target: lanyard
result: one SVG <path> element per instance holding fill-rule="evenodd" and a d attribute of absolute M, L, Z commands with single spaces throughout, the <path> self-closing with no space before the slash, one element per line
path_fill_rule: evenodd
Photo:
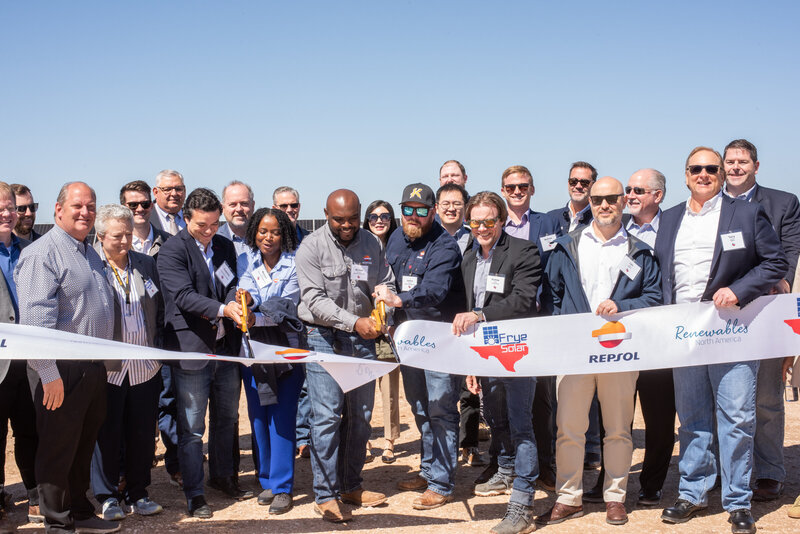
<path fill-rule="evenodd" d="M 114 266 L 109 263 L 120 286 L 123 290 L 125 294 L 125 304 L 130 305 L 131 282 L 130 265 L 130 260 L 126 268 L 126 283 L 123 284 L 123 282 L 118 272 Z"/>

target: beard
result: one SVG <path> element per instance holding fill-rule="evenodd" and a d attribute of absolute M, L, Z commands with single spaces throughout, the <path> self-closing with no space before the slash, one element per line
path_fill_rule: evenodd
<path fill-rule="evenodd" d="M 412 240 L 416 239 L 422 236 L 424 233 L 423 227 L 421 225 L 413 224 L 407 221 L 403 221 L 403 225 L 402 223 L 404 233 Z"/>

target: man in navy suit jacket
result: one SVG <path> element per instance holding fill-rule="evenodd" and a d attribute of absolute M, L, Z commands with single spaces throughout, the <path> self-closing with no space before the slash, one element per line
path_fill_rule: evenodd
<path fill-rule="evenodd" d="M 237 258 L 233 242 L 216 234 L 222 209 L 220 201 L 212 191 L 199 187 L 187 197 L 183 212 L 188 226 L 166 242 L 159 252 L 157 264 L 165 305 L 164 348 L 172 350 L 231 355 L 239 354 L 241 334 L 238 330 L 241 320 L 242 308 L 235 300 L 237 281 Z M 241 491 L 234 479 L 233 464 L 234 431 L 238 416 L 240 377 L 238 365 L 232 362 L 183 360 L 173 364 L 172 375 L 176 392 L 179 441 L 179 458 L 190 517 L 211 518 L 211 510 L 204 500 L 202 436 L 205 430 L 205 408 L 211 402 L 211 432 L 209 438 L 209 484 L 237 500 L 252 497 L 252 492 Z"/>
<path fill-rule="evenodd" d="M 794 194 L 764 187 L 756 183 L 759 164 L 756 146 L 744 139 L 737 139 L 727 145 L 723 154 L 726 177 L 725 191 L 729 196 L 757 203 L 763 206 L 779 238 L 790 267 L 784 278 L 775 286 L 774 293 L 788 293 L 792 284 L 800 251 L 800 203 Z M 761 359 L 757 379 L 756 414 L 756 429 L 754 447 L 754 471 L 755 479 L 753 500 L 766 501 L 778 498 L 782 493 L 786 474 L 783 456 L 784 430 L 784 409 L 782 371 L 784 361 L 793 358 Z"/>
<path fill-rule="evenodd" d="M 686 183 L 691 193 L 689 200 L 663 212 L 655 248 L 662 270 L 663 297 L 666 304 L 705 301 L 713 301 L 717 308 L 744 306 L 759 296 L 766 294 L 785 276 L 788 264 L 777 236 L 761 205 L 732 199 L 722 194 L 723 173 L 721 156 L 711 148 L 696 147 L 686 161 Z M 674 368 L 675 400 L 680 423 L 679 497 L 675 505 L 662 511 L 662 520 L 672 523 L 685 522 L 707 506 L 708 491 L 713 487 L 717 474 L 713 451 L 715 409 L 722 476 L 722 506 L 728 511 L 734 532 L 756 532 L 755 522 L 750 512 L 753 441 L 755 429 L 755 395 L 758 361 Z"/>
<path fill-rule="evenodd" d="M 597 180 L 597 171 L 590 163 L 579 161 L 572 164 L 569 174 L 568 183 L 568 191 L 570 200 L 565 207 L 552 210 L 547 214 L 556 219 L 560 225 L 563 233 L 567 233 L 581 226 L 587 225 L 592 220 L 592 214 L 589 204 L 589 192 L 592 185 Z"/>

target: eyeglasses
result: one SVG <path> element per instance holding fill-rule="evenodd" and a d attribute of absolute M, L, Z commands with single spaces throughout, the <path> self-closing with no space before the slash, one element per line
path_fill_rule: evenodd
<path fill-rule="evenodd" d="M 514 193 L 517 188 L 524 194 L 527 193 L 531 184 L 529 183 L 518 183 L 514 184 L 507 184 L 502 187 L 508 195 Z"/>
<path fill-rule="evenodd" d="M 416 211 L 416 215 L 420 217 L 427 217 L 431 208 L 425 207 L 420 207 L 402 206 L 402 214 L 407 217 L 412 216 Z"/>
<path fill-rule="evenodd" d="M 186 189 L 185 186 L 175 186 L 173 187 L 156 187 L 162 192 L 168 194 L 175 192 L 176 193 L 184 193 Z"/>
<path fill-rule="evenodd" d="M 709 174 L 717 174 L 720 169 L 720 165 L 691 165 L 687 167 L 687 169 L 691 175 L 699 175 L 704 169 Z"/>
<path fill-rule="evenodd" d="M 383 224 L 388 224 L 391 220 L 391 216 L 389 213 L 385 213 L 377 214 L 373 213 L 369 214 L 367 218 L 369 223 L 374 225 L 379 219 Z"/>
<path fill-rule="evenodd" d="M 439 203 L 439 206 L 447 210 L 451 208 L 456 209 L 461 209 L 465 206 L 463 202 L 453 202 L 445 201 Z"/>
<path fill-rule="evenodd" d="M 653 192 L 658 190 L 647 189 L 639 187 L 631 187 L 629 186 L 625 188 L 625 193 L 630 195 L 631 191 L 637 195 L 644 195 L 644 194 Z"/>
<path fill-rule="evenodd" d="M 612 194 L 610 195 L 594 196 L 590 196 L 591 203 L 595 206 L 601 206 L 605 200 L 609 205 L 616 205 L 622 195 L 620 194 Z"/>
<path fill-rule="evenodd" d="M 147 201 L 129 202 L 126 203 L 127 207 L 133 211 L 137 210 L 139 206 L 146 210 L 150 208 L 152 204 L 152 201 L 148 200 Z"/>
<path fill-rule="evenodd" d="M 488 229 L 494 228 L 500 218 L 489 218 L 487 219 L 478 220 L 476 219 L 471 219 L 467 221 L 467 223 L 471 229 L 475 230 L 480 228 L 481 225 Z"/>
<path fill-rule="evenodd" d="M 573 187 L 580 183 L 580 185 L 584 188 L 588 188 L 593 182 L 593 180 L 589 179 L 585 179 L 569 178 L 568 181 L 569 186 Z"/>
<path fill-rule="evenodd" d="M 290 203 L 280 204 L 279 203 L 278 208 L 284 211 L 289 208 L 295 209 L 299 208 L 300 204 L 301 203 L 297 202 L 295 203 Z"/>
<path fill-rule="evenodd" d="M 36 213 L 38 209 L 38 203 L 31 203 L 33 204 L 21 205 L 17 205 L 16 207 L 16 211 L 21 214 L 24 214 L 29 209 L 32 213 Z"/>

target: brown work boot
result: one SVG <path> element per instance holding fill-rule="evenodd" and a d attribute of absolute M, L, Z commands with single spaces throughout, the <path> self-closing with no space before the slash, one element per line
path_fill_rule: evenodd
<path fill-rule="evenodd" d="M 613 525 L 622 525 L 628 522 L 628 517 L 624 504 L 620 502 L 606 502 L 606 523 Z"/>
<path fill-rule="evenodd" d="M 314 511 L 318 514 L 322 516 L 322 519 L 331 522 L 338 523 L 352 520 L 353 517 L 351 512 L 345 508 L 339 500 L 334 499 L 321 503 L 314 503 Z"/>
<path fill-rule="evenodd" d="M 424 493 L 413 501 L 412 507 L 417 510 L 428 510 L 438 508 L 453 500 L 451 495 L 445 496 L 428 489 Z"/>
<path fill-rule="evenodd" d="M 360 489 L 358 489 L 351 492 L 340 494 L 341 502 L 363 507 L 372 507 L 377 506 L 386 502 L 387 498 L 384 494 Z"/>
<path fill-rule="evenodd" d="M 28 511 L 27 518 L 30 523 L 44 523 L 44 517 L 40 511 L 39 505 L 28 505 Z"/>
<path fill-rule="evenodd" d="M 581 517 L 583 514 L 582 506 L 571 506 L 556 502 L 550 510 L 544 514 L 537 517 L 536 519 L 536 523 L 550 525 L 561 523 L 569 519 Z"/>
<path fill-rule="evenodd" d="M 412 478 L 401 481 L 397 483 L 397 488 L 404 491 L 413 491 L 422 490 L 426 489 L 428 484 L 426 479 L 425 479 L 420 475 L 418 474 Z"/>

